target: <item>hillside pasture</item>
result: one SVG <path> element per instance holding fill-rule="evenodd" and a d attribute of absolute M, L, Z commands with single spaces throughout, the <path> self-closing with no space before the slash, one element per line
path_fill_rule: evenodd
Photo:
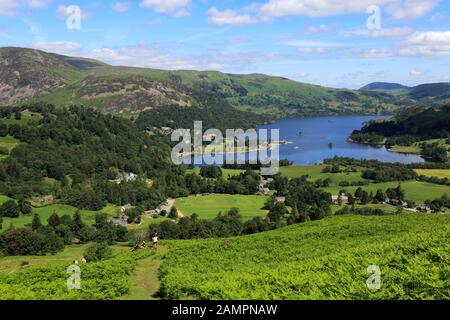
<path fill-rule="evenodd" d="M 223 213 L 232 208 L 238 208 L 244 220 L 248 220 L 256 216 L 265 217 L 268 212 L 262 208 L 269 197 L 256 195 L 237 195 L 215 194 L 204 196 L 191 196 L 184 198 L 180 198 L 176 200 L 175 205 L 185 216 L 189 216 L 195 213 L 199 215 L 199 218 L 206 219 L 212 219 L 216 217 L 219 212 Z"/>

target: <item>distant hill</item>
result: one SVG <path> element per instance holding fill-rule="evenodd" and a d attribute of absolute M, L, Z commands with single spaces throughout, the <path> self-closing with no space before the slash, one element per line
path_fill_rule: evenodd
<path fill-rule="evenodd" d="M 386 92 L 398 90 L 408 89 L 409 87 L 396 83 L 380 82 L 375 82 L 367 85 L 361 88 L 360 90 L 371 90 L 386 91 Z"/>
<path fill-rule="evenodd" d="M 395 83 L 375 82 L 361 88 L 360 90 L 365 92 L 367 91 L 382 92 L 391 94 L 404 100 L 411 100 L 416 102 L 420 105 L 427 106 L 441 106 L 450 103 L 450 83 L 432 83 L 417 85 L 419 86 L 409 87 Z"/>
<path fill-rule="evenodd" d="M 280 77 L 275 77 L 259 74 L 242 75 L 226 74 L 220 72 L 176 71 L 111 66 L 95 60 L 62 56 L 32 49 L 18 48 L 0 48 L 0 105 L 11 105 L 25 101 L 32 102 L 40 100 L 62 106 L 73 104 L 81 104 L 92 107 L 106 113 L 116 113 L 131 114 L 170 106 L 184 109 L 192 107 L 204 107 L 206 102 L 222 100 L 220 105 L 233 107 L 241 111 L 278 116 L 311 115 L 370 114 L 381 114 L 390 113 L 410 103 L 392 95 L 363 91 L 328 88 L 294 81 Z"/>

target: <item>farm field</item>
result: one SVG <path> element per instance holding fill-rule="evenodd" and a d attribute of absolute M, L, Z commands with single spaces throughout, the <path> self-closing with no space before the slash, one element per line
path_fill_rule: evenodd
<path fill-rule="evenodd" d="M 232 299 L 450 299 L 448 288 L 448 253 L 450 249 L 447 236 L 450 229 L 450 216 L 413 214 L 408 213 L 396 216 L 336 216 L 321 220 L 293 226 L 262 234 L 233 238 L 227 247 L 221 239 L 180 241 L 167 241 L 170 248 L 163 261 L 161 283 L 162 293 L 165 298 Z M 375 264 L 381 269 L 382 288 L 375 292 L 369 291 L 366 284 L 368 276 L 367 267 Z"/>
<path fill-rule="evenodd" d="M 236 176 L 240 174 L 245 172 L 245 170 L 231 169 L 225 169 L 221 168 L 223 175 L 223 176 L 225 179 L 232 176 Z M 186 172 L 189 173 L 193 173 L 200 174 L 200 168 L 196 168 L 194 169 L 187 169 Z"/>
<path fill-rule="evenodd" d="M 342 187 L 338 184 L 343 181 L 355 182 L 364 180 L 361 176 L 361 172 L 349 173 L 340 173 L 334 174 L 322 172 L 324 166 L 294 166 L 290 167 L 284 167 L 280 168 L 281 173 L 291 178 L 298 177 L 307 174 L 311 176 L 310 180 L 324 179 L 329 178 L 332 180 L 330 187 L 323 189 L 337 196 L 340 190 L 344 189 L 351 193 L 354 193 L 358 187 Z M 434 184 L 425 182 L 413 181 L 405 181 L 400 184 L 406 193 L 406 199 L 414 201 L 418 203 L 423 203 L 427 200 L 433 200 L 446 194 L 450 195 L 450 187 L 448 186 Z M 376 193 L 377 189 L 382 189 L 384 191 L 389 188 L 394 188 L 398 186 L 398 182 L 392 182 L 375 184 L 371 182 L 369 185 L 361 187 L 366 191 Z M 432 176 L 438 174 L 439 177 L 443 178 L 450 175 L 450 170 L 415 170 L 420 174 L 429 174 Z"/>
<path fill-rule="evenodd" d="M 241 215 L 245 221 L 257 216 L 265 217 L 268 214 L 266 210 L 261 209 L 267 200 L 267 196 L 249 195 L 238 195 L 212 194 L 214 195 L 200 196 L 198 197 L 194 196 L 190 196 L 186 198 L 180 198 L 176 200 L 175 205 L 185 216 L 191 216 L 194 212 L 198 214 L 200 218 L 207 219 L 212 219 L 216 217 L 219 212 L 225 212 L 234 207 L 239 208 Z"/>
<path fill-rule="evenodd" d="M 425 182 L 413 181 L 405 181 L 401 182 L 401 186 L 405 191 L 407 201 L 408 200 L 412 200 L 419 204 L 423 204 L 427 200 L 433 200 L 441 197 L 446 194 L 450 196 L 450 186 L 439 185 Z M 382 189 L 384 191 L 389 188 L 394 188 L 398 186 L 398 182 L 389 182 L 387 183 L 382 183 L 376 184 L 372 183 L 366 186 L 362 186 L 361 188 L 369 192 L 373 192 L 375 194 L 378 189 Z M 340 190 L 345 189 L 349 192 L 354 193 L 358 187 L 331 187 L 323 189 L 335 195 L 339 193 Z"/>
<path fill-rule="evenodd" d="M 300 176 L 309 175 L 311 180 L 325 179 L 330 178 L 333 186 L 338 186 L 340 182 L 345 181 L 353 182 L 364 181 L 364 180 L 361 176 L 361 172 L 339 173 L 334 174 L 328 173 L 322 173 L 322 170 L 327 166 L 323 165 L 317 165 L 313 166 L 297 166 L 281 167 L 280 172 L 285 176 L 289 178 L 302 177 Z"/>
<path fill-rule="evenodd" d="M 420 175 L 423 175 L 429 177 L 435 177 L 442 178 L 440 179 L 446 178 L 450 179 L 450 170 L 429 169 L 428 169 L 416 169 L 418 170 L 414 170 Z"/>

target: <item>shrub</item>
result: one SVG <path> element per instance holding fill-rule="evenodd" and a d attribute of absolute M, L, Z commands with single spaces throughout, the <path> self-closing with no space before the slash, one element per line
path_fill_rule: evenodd
<path fill-rule="evenodd" d="M 112 250 L 111 249 L 106 242 L 101 242 L 103 243 L 94 243 L 89 246 L 86 250 L 84 254 L 85 259 L 90 262 L 95 262 L 104 260 L 110 258 L 112 254 Z"/>

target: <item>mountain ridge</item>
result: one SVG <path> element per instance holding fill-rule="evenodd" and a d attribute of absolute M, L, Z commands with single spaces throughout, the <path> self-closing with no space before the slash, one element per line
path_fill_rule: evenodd
<path fill-rule="evenodd" d="M 115 113 L 132 114 L 174 106 L 179 108 L 204 107 L 206 102 L 223 100 L 225 105 L 239 110 L 260 114 L 269 114 L 276 117 L 357 114 L 390 114 L 403 107 L 415 104 L 408 97 L 391 95 L 387 93 L 364 90 L 337 89 L 293 81 L 287 78 L 256 74 L 238 75 L 216 71 L 195 71 L 185 70 L 171 71 L 154 69 L 114 66 L 92 59 L 65 56 L 33 49 L 8 47 L 0 49 L 0 104 L 11 105 L 26 102 L 42 101 L 60 106 L 77 104 L 95 108 L 105 113 Z M 205 98 L 206 95 L 216 99 Z"/>

